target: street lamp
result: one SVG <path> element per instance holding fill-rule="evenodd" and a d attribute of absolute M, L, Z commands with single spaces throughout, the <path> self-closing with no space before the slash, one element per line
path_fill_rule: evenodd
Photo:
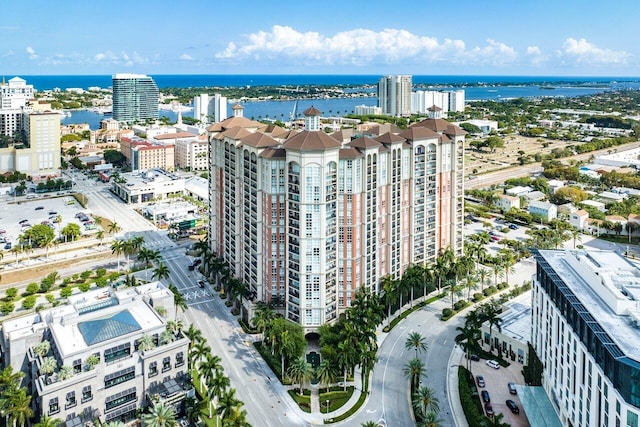
<path fill-rule="evenodd" d="M 325 401 L 326 405 L 326 412 L 328 415 L 329 410 L 329 406 L 330 400 L 328 399 Z"/>

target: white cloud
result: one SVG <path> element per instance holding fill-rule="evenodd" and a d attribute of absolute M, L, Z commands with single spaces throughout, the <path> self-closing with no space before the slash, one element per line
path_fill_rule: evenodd
<path fill-rule="evenodd" d="M 558 52 L 560 57 L 573 60 L 576 64 L 589 65 L 620 64 L 627 64 L 627 59 L 631 56 L 626 52 L 600 48 L 592 44 L 582 37 L 581 39 L 567 38 L 562 46 L 562 50 Z"/>
<path fill-rule="evenodd" d="M 29 59 L 30 59 L 34 60 L 39 58 L 39 56 L 36 52 L 31 46 L 27 46 L 26 49 L 26 51 L 29 55 Z"/>
<path fill-rule="evenodd" d="M 532 65 L 540 65 L 548 60 L 548 58 L 541 50 L 538 46 L 528 46 L 526 52 L 528 59 Z"/>
<path fill-rule="evenodd" d="M 179 58 L 183 60 L 192 61 L 194 58 L 190 55 L 185 53 L 181 55 L 180 56 Z"/>
<path fill-rule="evenodd" d="M 418 35 L 402 29 L 385 29 L 379 32 L 367 29 L 354 29 L 327 36 L 311 31 L 303 33 L 291 27 L 275 25 L 268 31 L 261 31 L 247 35 L 245 41 L 230 41 L 226 48 L 215 55 L 216 59 L 234 62 L 239 62 L 251 60 L 276 61 L 287 60 L 305 64 L 322 64 L 326 65 L 341 64 L 366 65 L 374 63 L 386 63 L 405 62 L 426 64 L 431 63 L 447 62 L 457 64 L 492 64 L 507 65 L 517 60 L 518 55 L 512 47 L 494 40 L 487 40 L 487 45 L 467 49 L 464 41 L 447 39 L 441 42 L 436 38 Z"/>
<path fill-rule="evenodd" d="M 143 64 L 148 62 L 147 58 L 140 55 L 136 52 L 128 53 L 123 51 L 118 54 L 109 51 L 100 52 L 93 56 L 93 62 L 104 62 L 119 65 L 131 66 L 135 64 Z"/>

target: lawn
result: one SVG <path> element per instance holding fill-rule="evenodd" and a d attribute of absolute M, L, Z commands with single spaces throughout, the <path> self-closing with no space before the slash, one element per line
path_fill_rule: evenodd
<path fill-rule="evenodd" d="M 342 388 L 338 388 L 338 390 L 334 390 L 335 388 L 330 389 L 330 391 L 326 393 L 320 393 L 319 397 L 321 409 L 321 413 L 325 413 L 332 412 L 340 408 L 345 405 L 352 395 L 354 390 L 354 386 L 349 386 L 345 392 Z M 329 400 L 328 411 L 327 410 L 327 400 Z"/>
<path fill-rule="evenodd" d="M 306 395 L 302 395 L 298 394 L 297 390 L 288 390 L 289 394 L 303 411 L 309 413 L 311 412 L 310 403 L 310 396 Z"/>

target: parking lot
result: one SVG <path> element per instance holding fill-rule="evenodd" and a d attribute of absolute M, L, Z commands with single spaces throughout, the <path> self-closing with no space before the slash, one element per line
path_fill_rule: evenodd
<path fill-rule="evenodd" d="M 6 240 L 0 244 L 0 249 L 8 250 L 7 242 L 14 246 L 18 243 L 19 236 L 30 226 L 38 224 L 49 223 L 58 238 L 60 232 L 67 224 L 72 223 L 79 224 L 82 235 L 96 233 L 100 227 L 93 228 L 84 226 L 80 219 L 74 216 L 83 211 L 86 215 L 90 214 L 89 210 L 85 209 L 70 195 L 44 197 L 39 195 L 34 198 L 24 200 L 19 203 L 0 203 L 0 228 L 5 232 L 0 235 L 0 241 Z M 62 220 L 59 224 L 54 222 L 58 216 Z"/>
<path fill-rule="evenodd" d="M 491 404 L 496 415 L 502 413 L 504 416 L 504 421 L 514 427 L 525 427 L 530 425 L 522 406 L 518 395 L 510 394 L 508 386 L 509 382 L 515 383 L 517 389 L 523 382 L 521 373 L 522 365 L 518 363 L 513 363 L 507 368 L 502 367 L 495 369 L 487 365 L 485 360 L 481 359 L 480 361 L 471 361 L 471 371 L 475 377 L 481 374 L 484 378 L 485 388 L 478 387 L 478 391 L 486 390 L 489 394 Z M 507 399 L 513 400 L 517 405 L 519 409 L 519 414 L 513 414 L 506 404 Z M 460 360 L 460 364 L 465 364 L 467 360 L 464 357 Z"/>

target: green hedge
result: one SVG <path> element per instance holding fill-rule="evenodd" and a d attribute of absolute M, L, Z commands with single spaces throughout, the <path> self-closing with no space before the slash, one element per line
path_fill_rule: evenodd
<path fill-rule="evenodd" d="M 464 366 L 458 366 L 458 383 L 460 400 L 467 422 L 470 427 L 485 427 L 485 418 L 482 404 L 479 398 L 473 375 Z"/>
<path fill-rule="evenodd" d="M 354 406 L 344 413 L 335 417 L 330 419 L 324 420 L 324 424 L 329 424 L 338 422 L 347 419 L 358 411 L 364 402 L 366 398 L 367 394 L 362 392 L 358 400 Z"/>
<path fill-rule="evenodd" d="M 288 390 L 289 394 L 303 411 L 309 413 L 311 412 L 310 403 L 310 396 L 299 395 L 296 388 L 296 390 Z"/>

